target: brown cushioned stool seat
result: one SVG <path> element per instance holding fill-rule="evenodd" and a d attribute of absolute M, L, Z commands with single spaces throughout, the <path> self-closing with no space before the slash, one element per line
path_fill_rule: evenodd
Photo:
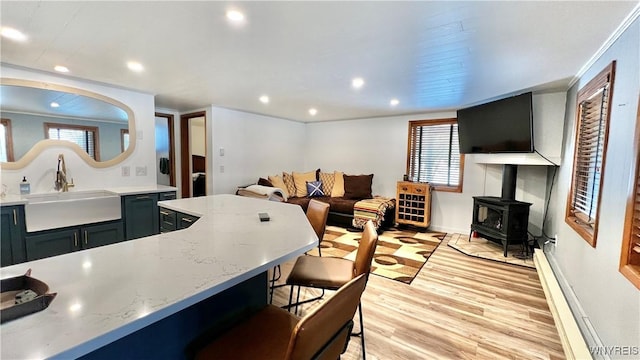
<path fill-rule="evenodd" d="M 290 340 L 290 336 L 300 318 L 287 311 L 273 305 L 269 305 L 254 316 L 235 327 L 198 352 L 196 359 L 282 359 L 286 353 Z M 269 341 L 258 341 L 268 336 Z"/>
<path fill-rule="evenodd" d="M 300 319 L 294 315 L 273 305 L 269 305 L 246 321 L 242 322 L 217 339 L 200 349 L 194 357 L 198 360 L 212 359 L 255 360 L 304 360 L 308 359 L 331 360 L 338 359 L 347 348 L 353 323 L 352 319 L 356 311 L 366 284 L 366 278 L 364 274 L 355 278 L 338 289 L 334 295 L 312 310 L 304 317 Z"/>
<path fill-rule="evenodd" d="M 302 256 L 297 258 L 296 262 L 287 280 L 287 285 L 301 285 L 334 290 L 348 282 L 354 277 L 354 262 L 346 259 L 325 257 L 306 256 Z"/>

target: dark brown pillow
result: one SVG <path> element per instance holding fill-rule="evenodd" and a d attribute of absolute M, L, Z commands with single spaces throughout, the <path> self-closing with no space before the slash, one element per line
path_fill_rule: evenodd
<path fill-rule="evenodd" d="M 274 187 L 272 183 L 268 180 L 263 178 L 259 178 L 259 180 L 257 184 L 259 185 L 271 187 Z"/>
<path fill-rule="evenodd" d="M 357 200 L 366 199 L 372 198 L 372 184 L 373 174 L 367 175 L 348 175 L 344 174 L 344 187 L 345 191 L 344 198 L 347 199 Z"/>

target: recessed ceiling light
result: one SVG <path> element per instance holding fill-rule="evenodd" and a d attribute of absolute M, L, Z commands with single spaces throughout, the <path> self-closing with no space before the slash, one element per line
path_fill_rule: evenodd
<path fill-rule="evenodd" d="M 51 102 L 50 105 L 50 107 L 54 108 L 58 108 L 60 105 L 56 102 Z"/>
<path fill-rule="evenodd" d="M 142 64 L 138 62 L 133 61 L 129 61 L 128 63 L 127 61 L 127 67 L 131 70 L 135 72 L 140 72 L 144 70 L 144 68 Z"/>
<path fill-rule="evenodd" d="M 394 98 L 395 99 L 391 99 L 390 101 L 390 105 L 393 106 L 397 106 L 399 104 L 399 100 Z"/>
<path fill-rule="evenodd" d="M 229 20 L 238 23 L 244 21 L 245 17 L 243 13 L 239 11 L 235 10 L 229 10 L 228 12 L 227 10 L 226 16 Z"/>
<path fill-rule="evenodd" d="M 357 89 L 361 88 L 364 84 L 364 80 L 362 78 L 358 77 L 359 78 L 354 78 L 352 81 L 352 87 L 356 88 Z"/>
<path fill-rule="evenodd" d="M 22 42 L 27 40 L 27 36 L 25 34 L 18 30 L 13 28 L 7 27 L 2 27 L 0 31 L 0 35 L 9 39 Z"/>
<path fill-rule="evenodd" d="M 64 73 L 68 73 L 69 71 L 70 70 L 66 67 L 61 65 L 56 65 L 53 70 Z"/>
<path fill-rule="evenodd" d="M 315 116 L 317 113 L 317 109 L 313 108 L 310 108 L 309 110 L 309 114 L 313 116 Z"/>
<path fill-rule="evenodd" d="M 265 104 L 269 103 L 270 100 L 268 96 L 264 95 L 259 98 L 260 102 L 264 103 Z"/>

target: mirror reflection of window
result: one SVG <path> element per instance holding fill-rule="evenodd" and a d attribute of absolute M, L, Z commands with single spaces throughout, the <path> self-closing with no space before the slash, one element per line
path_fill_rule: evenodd
<path fill-rule="evenodd" d="M 89 126 L 81 126 L 65 124 L 45 123 L 45 133 L 48 139 L 66 140 L 77 144 L 82 149 L 88 153 L 91 157 L 97 161 L 99 161 L 99 151 L 97 150 L 98 136 L 98 128 Z"/>
<path fill-rule="evenodd" d="M 129 130 L 127 129 L 121 129 L 121 151 L 124 152 L 129 146 Z"/>
<path fill-rule="evenodd" d="M 11 121 L 8 119 L 0 119 L 0 162 L 7 162 L 14 161 L 11 131 Z"/>

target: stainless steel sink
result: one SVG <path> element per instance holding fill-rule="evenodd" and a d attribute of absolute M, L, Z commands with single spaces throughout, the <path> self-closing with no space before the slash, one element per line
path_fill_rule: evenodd
<path fill-rule="evenodd" d="M 93 223 L 121 219 L 121 204 L 119 195 L 105 190 L 96 190 L 94 191 L 81 191 L 54 193 L 33 194 L 24 196 L 28 199 L 25 209 L 26 226 L 27 232 L 31 232 Z"/>

